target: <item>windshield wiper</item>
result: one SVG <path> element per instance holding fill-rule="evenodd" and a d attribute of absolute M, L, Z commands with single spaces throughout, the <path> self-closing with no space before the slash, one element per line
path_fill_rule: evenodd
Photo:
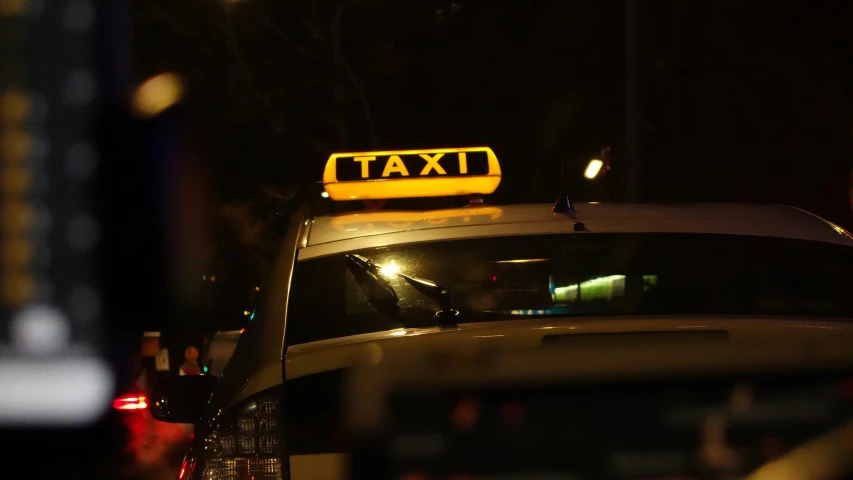
<path fill-rule="evenodd" d="M 398 305 L 399 299 L 395 291 L 385 276 L 381 273 L 380 268 L 369 259 L 360 255 L 346 254 L 347 264 L 357 283 L 368 299 L 369 303 L 381 313 L 388 315 L 396 315 L 401 311 Z"/>
<path fill-rule="evenodd" d="M 441 326 L 455 326 L 460 315 L 460 311 L 453 309 L 453 297 L 451 293 L 433 281 L 406 275 L 402 273 L 397 273 L 397 275 L 403 278 L 414 288 L 438 304 L 441 309 L 435 314 L 435 318 Z"/>
<path fill-rule="evenodd" d="M 368 299 L 369 303 L 381 313 L 392 316 L 398 315 L 401 311 L 398 305 L 399 297 L 379 266 L 370 259 L 356 254 L 346 254 L 347 264 L 357 283 Z M 406 280 L 412 287 L 439 305 L 439 311 L 435 313 L 435 320 L 442 326 L 455 326 L 460 315 L 459 311 L 453 309 L 453 295 L 434 281 L 397 273 L 397 275 Z"/>

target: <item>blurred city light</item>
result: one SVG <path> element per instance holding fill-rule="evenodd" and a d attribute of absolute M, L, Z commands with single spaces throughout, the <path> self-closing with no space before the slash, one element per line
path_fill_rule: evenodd
<path fill-rule="evenodd" d="M 114 400 L 113 404 L 113 408 L 119 410 L 142 410 L 148 407 L 146 396 L 136 395 L 135 396 L 121 397 Z"/>
<path fill-rule="evenodd" d="M 149 118 L 157 115 L 179 102 L 183 95 L 183 86 L 179 77 L 171 73 L 163 73 L 150 78 L 139 85 L 133 94 L 131 103 L 133 111 L 139 116 L 145 118 Z"/>
<path fill-rule="evenodd" d="M 592 159 L 589 163 L 583 175 L 588 179 L 594 179 L 600 172 L 604 164 L 602 160 L 598 159 Z"/>

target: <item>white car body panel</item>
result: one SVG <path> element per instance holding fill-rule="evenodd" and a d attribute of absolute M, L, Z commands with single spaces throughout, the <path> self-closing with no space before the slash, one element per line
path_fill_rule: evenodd
<path fill-rule="evenodd" d="M 539 348 L 546 336 L 573 336 L 564 348 L 631 346 L 653 346 L 669 339 L 665 337 L 638 337 L 614 336 L 610 342 L 607 336 L 596 336 L 594 341 L 585 343 L 581 337 L 590 338 L 588 334 L 619 334 L 649 332 L 685 333 L 692 332 L 725 332 L 728 336 L 721 342 L 730 345 L 744 344 L 757 345 L 781 342 L 793 343 L 808 348 L 816 342 L 832 341 L 844 341 L 853 346 L 853 321 L 750 317 L 595 317 L 560 319 L 525 319 L 461 325 L 451 328 L 400 329 L 326 340 L 288 347 L 285 364 L 285 376 L 289 379 L 343 368 L 367 366 L 409 357 L 415 352 L 420 355 L 434 352 L 475 353 L 484 350 L 521 350 Z M 684 345 L 694 344 L 719 343 L 717 339 L 686 335 L 677 337 L 677 343 Z"/>
<path fill-rule="evenodd" d="M 668 205 L 579 203 L 575 205 L 575 213 L 571 216 L 552 213 L 551 205 L 540 204 L 501 206 L 473 206 L 461 209 L 414 212 L 372 212 L 319 217 L 310 222 L 305 247 L 300 249 L 298 259 L 302 260 L 357 249 L 405 243 L 482 237 L 539 234 L 638 233 L 696 233 L 764 236 L 807 240 L 853 246 L 853 237 L 842 228 L 807 212 L 792 207 L 743 204 L 702 204 Z M 584 231 L 575 231 L 575 222 L 584 223 Z"/>

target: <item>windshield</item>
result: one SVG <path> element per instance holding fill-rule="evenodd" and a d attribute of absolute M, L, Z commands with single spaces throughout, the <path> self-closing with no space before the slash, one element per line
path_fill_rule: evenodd
<path fill-rule="evenodd" d="M 373 307 L 348 268 L 345 253 L 301 261 L 295 267 L 286 338 L 289 345 L 398 328 L 434 326 L 438 306 L 396 274 L 401 273 L 432 280 L 453 294 L 456 308 L 462 312 L 460 323 L 549 316 L 668 315 L 760 315 L 853 318 L 853 302 L 849 294 L 853 285 L 853 251 L 848 247 L 782 238 L 697 234 L 585 234 L 581 235 L 537 235 L 443 241 L 372 248 L 350 252 L 368 258 L 379 265 L 399 297 L 399 315 L 382 314 Z"/>

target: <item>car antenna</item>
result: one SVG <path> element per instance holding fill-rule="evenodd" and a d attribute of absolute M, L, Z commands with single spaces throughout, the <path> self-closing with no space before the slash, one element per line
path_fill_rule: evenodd
<path fill-rule="evenodd" d="M 568 196 L 565 185 L 565 161 L 561 161 L 561 179 L 560 192 L 558 198 L 552 208 L 552 212 L 566 215 L 574 219 L 576 211 L 571 201 Z"/>

